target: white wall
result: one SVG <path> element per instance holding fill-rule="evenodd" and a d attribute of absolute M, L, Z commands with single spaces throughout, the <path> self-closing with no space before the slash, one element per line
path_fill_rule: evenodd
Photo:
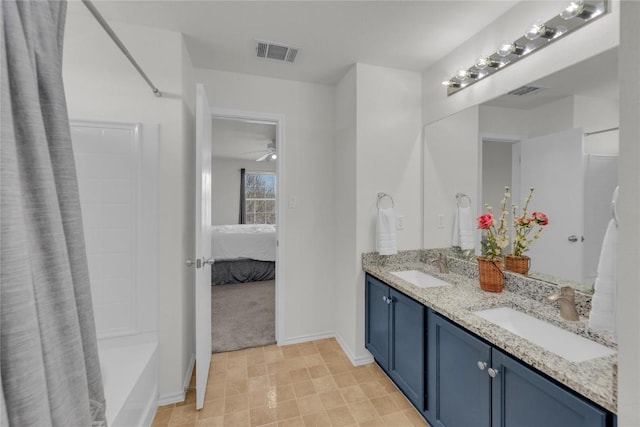
<path fill-rule="evenodd" d="M 455 195 L 460 192 L 469 195 L 473 206 L 478 206 L 478 165 L 479 142 L 478 138 L 479 120 L 479 107 L 472 107 L 436 122 L 424 128 L 424 213 L 424 248 L 439 248 L 451 246 L 453 212 L 456 205 Z M 443 215 L 443 227 L 439 226 L 438 215 Z M 472 216 L 478 216 L 472 208 Z"/>
<path fill-rule="evenodd" d="M 377 216 L 377 192 L 385 192 L 394 198 L 396 216 L 404 215 L 404 230 L 396 230 L 398 250 L 421 248 L 421 197 L 422 193 L 421 136 L 421 80 L 420 73 L 363 64 L 356 64 L 357 123 L 356 132 L 357 140 L 356 163 L 356 256 L 357 266 L 355 311 L 356 317 L 356 330 L 355 343 L 349 343 L 356 359 L 369 355 L 364 348 L 364 274 L 361 268 L 361 253 L 375 251 L 375 224 Z"/>
<path fill-rule="evenodd" d="M 615 0 L 610 2 L 611 12 L 570 35 L 555 42 L 549 46 L 481 81 L 449 97 L 440 82 L 451 77 L 461 65 L 470 66 L 480 54 L 495 51 L 499 43 L 504 40 L 514 40 L 522 36 L 524 30 L 536 19 L 547 19 L 553 16 L 566 5 L 566 1 L 554 0 L 552 1 L 522 1 L 491 23 L 483 30 L 423 73 L 423 124 L 431 123 L 472 106 L 480 104 L 554 72 L 618 45 L 619 35 L 620 3 Z"/>
<path fill-rule="evenodd" d="M 359 272 L 358 255 L 356 245 L 357 218 L 356 214 L 357 196 L 357 133 L 356 129 L 357 119 L 357 68 L 354 64 L 336 86 L 335 107 L 335 115 L 334 184 L 334 214 L 335 218 L 333 236 L 334 241 L 333 258 L 334 272 L 333 295 L 341 297 L 334 299 L 332 316 L 335 320 L 333 327 L 344 348 L 351 347 L 351 353 L 355 350 L 357 315 L 355 308 L 357 304 L 357 279 Z"/>
<path fill-rule="evenodd" d="M 65 32 L 63 75 L 70 118 L 138 123 L 158 123 L 160 128 L 159 237 L 159 312 L 160 368 L 159 388 L 160 398 L 178 398 L 183 394 L 182 385 L 189 356 L 193 353 L 190 321 L 192 314 L 193 299 L 188 300 L 189 290 L 186 281 L 191 273 L 183 262 L 193 250 L 188 244 L 187 229 L 191 215 L 185 189 L 185 165 L 190 145 L 185 143 L 182 74 L 182 36 L 178 33 L 114 23 L 113 28 L 155 84 L 165 95 L 161 98 L 156 98 L 135 70 L 81 3 L 70 1 Z"/>
<path fill-rule="evenodd" d="M 260 162 L 219 157 L 213 157 L 212 200 L 212 217 L 213 225 L 238 224 L 239 216 L 240 190 L 240 169 L 245 168 L 247 172 L 253 172 L 262 171 L 275 173 L 276 166 L 276 162 Z"/>
<path fill-rule="evenodd" d="M 286 225 L 282 238 L 285 243 L 285 274 L 281 279 L 284 285 L 283 336 L 279 344 L 333 334 L 333 323 L 330 315 L 333 302 L 331 290 L 333 235 L 327 231 L 333 228 L 333 183 L 334 87 L 241 74 L 195 68 L 195 80 L 204 84 L 211 107 L 279 114 L 285 115 L 285 194 L 278 195 L 287 199 L 293 195 L 297 200 L 297 207 L 282 211 Z"/>
<path fill-rule="evenodd" d="M 481 157 L 482 159 L 482 199 L 481 201 L 483 208 L 482 212 L 486 212 L 483 205 L 487 204 L 492 207 L 494 214 L 499 215 L 501 203 L 499 202 L 504 198 L 505 186 L 511 186 L 512 178 L 512 145 L 510 142 L 498 141 L 483 141 Z M 508 204 L 512 204 L 511 199 Z"/>
<path fill-rule="evenodd" d="M 640 72 L 640 2 L 623 2 L 621 14 L 621 37 L 619 67 L 621 89 L 620 104 L 620 152 L 619 175 L 620 184 L 619 203 L 619 213 L 620 219 L 618 253 L 618 317 L 618 427 L 634 427 L 640 425 L 640 336 L 637 332 L 640 328 L 640 262 L 640 178 L 640 143 L 640 83 L 638 79 Z"/>
<path fill-rule="evenodd" d="M 616 100 L 582 96 L 574 96 L 573 119 L 574 123 L 574 127 L 581 127 L 586 133 L 619 127 L 620 117 L 620 102 Z M 613 131 L 599 134 L 586 136 L 584 141 L 586 152 L 592 154 L 617 155 L 619 150 L 619 131 Z"/>

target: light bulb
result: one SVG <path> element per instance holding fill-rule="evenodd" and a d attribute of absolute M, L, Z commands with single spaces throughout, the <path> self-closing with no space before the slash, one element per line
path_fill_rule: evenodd
<path fill-rule="evenodd" d="M 548 27 L 544 24 L 539 23 L 535 23 L 529 28 L 525 34 L 526 38 L 533 41 L 541 37 L 548 39 L 550 39 L 554 37 L 556 33 L 556 29 L 554 28 Z"/>
<path fill-rule="evenodd" d="M 461 80 L 463 80 L 467 78 L 468 76 L 468 70 L 464 69 L 459 69 L 456 74 L 456 77 Z"/>
<path fill-rule="evenodd" d="M 510 54 L 514 54 L 520 56 L 525 53 L 525 46 L 519 45 L 515 43 L 505 43 L 501 45 L 497 52 L 498 56 L 505 57 Z"/>
<path fill-rule="evenodd" d="M 573 18 L 583 13 L 585 8 L 584 0 L 575 0 L 570 2 L 570 4 L 564 9 L 561 11 L 560 15 L 563 19 L 568 20 Z"/>
<path fill-rule="evenodd" d="M 479 57 L 475 64 L 475 67 L 479 70 L 483 70 L 489 67 L 492 68 L 498 68 L 500 65 L 500 63 L 489 56 L 487 55 L 486 55 Z"/>

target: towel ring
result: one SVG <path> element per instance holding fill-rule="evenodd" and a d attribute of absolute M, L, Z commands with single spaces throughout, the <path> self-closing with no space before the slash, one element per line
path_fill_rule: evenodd
<path fill-rule="evenodd" d="M 470 208 L 471 206 L 471 201 L 470 197 L 466 194 L 462 193 L 456 193 L 457 205 L 459 207 L 461 207 L 461 204 L 462 200 L 466 198 L 468 200 L 469 206 Z"/>
<path fill-rule="evenodd" d="M 377 199 L 376 206 L 379 210 L 380 206 L 379 208 L 380 201 L 386 197 L 388 197 L 391 201 L 391 206 L 393 209 L 394 205 L 394 201 L 392 197 L 388 194 L 381 192 L 377 194 Z"/>

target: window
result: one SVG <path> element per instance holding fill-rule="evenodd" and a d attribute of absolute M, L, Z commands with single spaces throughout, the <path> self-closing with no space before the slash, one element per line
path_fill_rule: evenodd
<path fill-rule="evenodd" d="M 245 176 L 245 224 L 275 224 L 276 216 L 276 175 L 273 173 L 247 172 Z"/>

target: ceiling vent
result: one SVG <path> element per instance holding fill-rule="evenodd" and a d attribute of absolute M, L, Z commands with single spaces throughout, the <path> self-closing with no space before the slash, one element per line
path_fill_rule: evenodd
<path fill-rule="evenodd" d="M 507 93 L 510 95 L 519 96 L 531 95 L 542 91 L 546 88 L 531 86 L 523 86 L 521 87 L 516 89 Z"/>
<path fill-rule="evenodd" d="M 256 51 L 259 58 L 269 59 L 293 63 L 295 60 L 299 49 L 289 46 L 262 41 L 257 41 Z"/>

